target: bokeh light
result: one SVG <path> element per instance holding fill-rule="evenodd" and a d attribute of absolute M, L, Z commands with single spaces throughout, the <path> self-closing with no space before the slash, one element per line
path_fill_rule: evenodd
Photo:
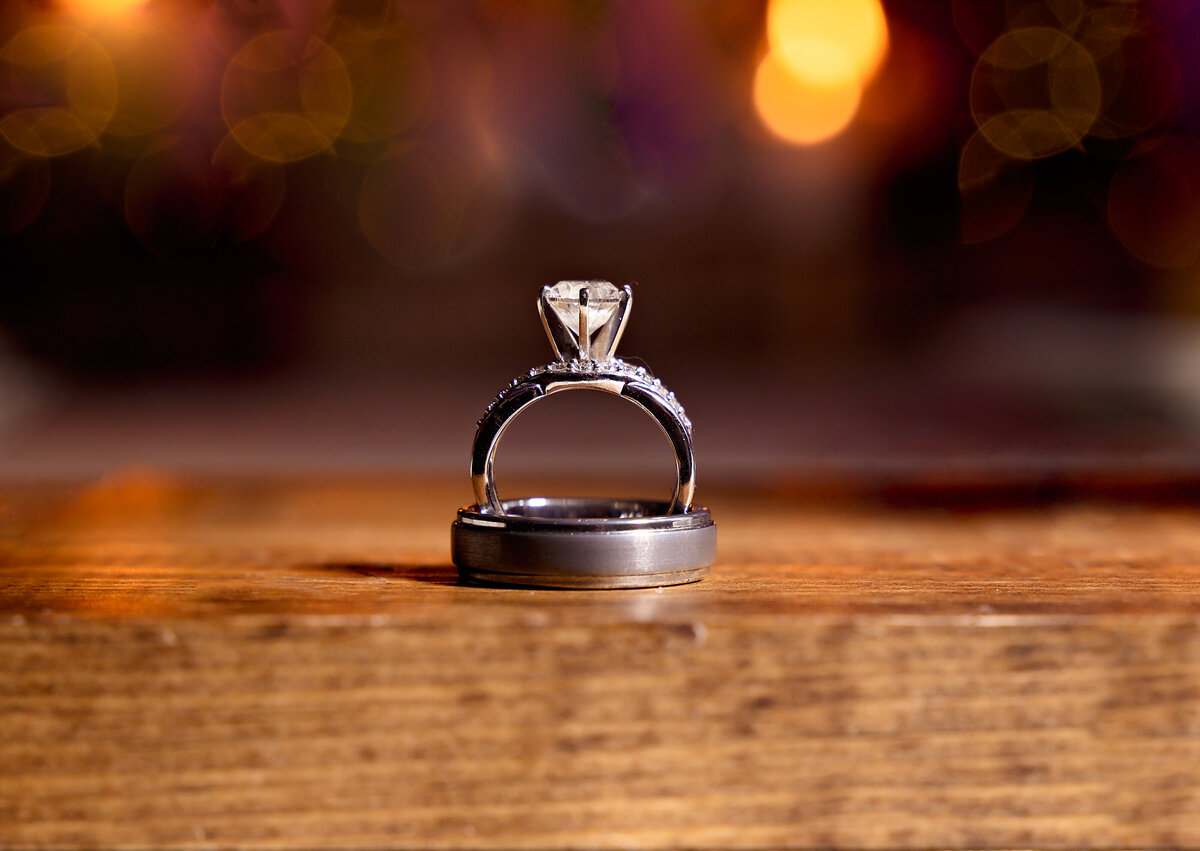
<path fill-rule="evenodd" d="M 126 17 L 135 12 L 147 6 L 149 0 L 63 0 L 67 8 L 78 17 L 85 20 Z"/>
<path fill-rule="evenodd" d="M 878 0 L 770 0 L 767 19 L 767 32 L 770 49 L 791 73 L 808 84 L 840 87 L 852 81 L 863 82 L 873 75 L 886 53 L 888 40 L 886 18 Z"/>
<path fill-rule="evenodd" d="M 222 225 L 225 234 L 232 242 L 243 242 L 253 239 L 267 229 L 280 211 L 286 195 L 287 180 L 285 167 L 281 164 L 256 157 L 248 152 L 231 135 L 227 135 L 218 146 L 212 158 L 212 178 L 220 195 L 223 213 Z"/>
<path fill-rule="evenodd" d="M 51 171 L 46 159 L 31 155 L 0 142 L 0 237 L 9 236 L 29 226 L 37 217 L 46 203 L 51 187 Z"/>
<path fill-rule="evenodd" d="M 330 149 L 349 119 L 353 101 L 351 80 L 342 59 L 329 45 L 314 36 L 305 37 L 293 31 L 275 31 L 259 35 L 233 57 L 225 73 L 221 91 L 221 106 L 226 123 L 235 139 L 257 157 L 278 162 L 295 162 Z"/>
<path fill-rule="evenodd" d="M 1075 27 L 1076 38 L 1095 60 L 1100 61 L 1126 48 L 1128 39 L 1146 31 L 1146 21 L 1139 19 L 1139 0 L 1088 0 L 1088 2 L 1080 2 Z"/>
<path fill-rule="evenodd" d="M 1006 0 L 1004 6 L 955 0 L 953 7 L 956 29 L 969 46 L 979 54 L 971 79 L 970 104 L 978 131 L 964 146 L 960 160 L 959 186 L 963 202 L 962 239 L 968 242 L 991 238 L 1014 227 L 1032 189 L 1031 176 L 1010 161 L 1047 159 L 1071 150 L 1086 150 L 1089 140 L 1128 141 L 1143 153 L 1124 163 L 1113 180 L 1109 195 L 1109 223 L 1129 252 L 1154 265 L 1177 266 L 1183 251 L 1172 235 L 1178 222 L 1186 221 L 1187 199 L 1166 193 L 1165 207 L 1135 215 L 1140 192 L 1157 193 L 1155 163 L 1172 145 L 1149 155 L 1164 126 L 1176 119 L 1183 104 L 1184 72 L 1173 38 L 1165 31 L 1158 11 L 1134 0 Z M 1124 159 L 1129 151 L 1110 146 L 1108 153 Z M 980 148 L 980 138 L 995 150 L 992 154 Z M 1185 194 L 1186 179 L 1176 189 Z"/>
<path fill-rule="evenodd" d="M 1149 29 L 1125 34 L 1113 49 L 1109 50 L 1098 62 L 1104 98 L 1102 113 L 1089 131 L 1092 136 L 1109 139 L 1127 138 L 1148 130 L 1168 117 L 1178 103 L 1182 88 L 1182 73 L 1178 57 L 1164 34 Z"/>
<path fill-rule="evenodd" d="M 0 117 L 0 134 L 14 146 L 36 156 L 55 157 L 76 151 L 95 143 L 114 115 L 118 101 L 118 82 L 110 55 L 92 36 L 77 28 L 62 25 L 43 25 L 22 30 L 0 49 L 0 63 L 12 81 L 12 87 L 37 105 L 15 109 Z"/>
<path fill-rule="evenodd" d="M 980 131 L 976 131 L 964 146 L 959 160 L 958 185 L 962 201 L 960 212 L 959 231 L 960 240 L 966 244 L 980 243 L 997 237 L 1013 228 L 1026 212 L 1033 194 L 1033 178 L 1030 164 L 1024 160 L 1008 156 L 991 145 Z"/>
<path fill-rule="evenodd" d="M 1098 117 L 1101 105 L 1101 85 L 1095 62 L 1083 47 L 1060 31 L 1044 27 L 1031 27 L 1011 31 L 995 41 L 982 55 L 972 77 L 970 95 L 972 112 L 983 135 L 999 150 L 1018 158 L 1033 159 L 1053 155 L 1078 144 Z"/>
<path fill-rule="evenodd" d="M 1168 186 L 1164 174 L 1193 165 L 1192 154 L 1175 150 L 1192 133 L 1200 40 L 1183 32 L 1182 0 L 1008 0 L 991 4 L 952 0 L 952 18 L 878 0 L 766 0 L 758 5 L 655 2 L 644 4 L 411 4 L 380 0 L 183 3 L 134 0 L 24 0 L 0 9 L 0 232 L 32 243 L 47 228 L 87 230 L 85 217 L 112 215 L 131 247 L 161 261 L 229 251 L 260 252 L 279 268 L 307 267 L 329 255 L 319 274 L 349 274 L 337 255 L 392 274 L 443 272 L 497 244 L 497 235 L 522 227 L 518 211 L 534 207 L 545 228 L 612 229 L 669 213 L 673 233 L 717 217 L 732 184 L 754 171 L 756 201 L 775 210 L 770 226 L 796 230 L 794 198 L 806 197 L 812 222 L 832 233 L 917 191 L 940 201 L 960 242 L 974 245 L 1005 236 L 1023 240 L 1022 225 L 1054 220 L 1045 203 L 1062 197 L 1064 174 L 1077 167 L 1078 198 L 1111 247 L 1157 269 L 1190 265 L 1191 177 Z M 896 188 L 890 182 L 933 161 L 941 165 Z M 62 199 L 75 191 L 93 198 L 85 213 Z M 824 152 L 795 155 L 784 146 L 817 146 L 835 140 Z"/>
<path fill-rule="evenodd" d="M 767 14 L 767 37 L 769 52 L 760 62 L 754 78 L 754 102 L 765 125 L 780 138 L 796 144 L 817 144 L 838 135 L 851 123 L 858 108 L 864 86 L 876 72 L 888 49 L 887 21 L 878 0 L 846 0 L 832 4 L 821 0 L 771 0 Z"/>
<path fill-rule="evenodd" d="M 353 90 L 353 108 L 340 137 L 346 141 L 362 144 L 375 142 L 403 133 L 417 122 L 429 97 L 431 82 L 431 70 L 426 52 L 414 35 L 405 28 L 351 20 L 342 23 L 331 37 L 331 46 L 345 62 Z"/>
<path fill-rule="evenodd" d="M 199 82 L 199 71 L 196 60 L 189 48 L 190 33 L 185 22 L 177 22 L 169 17 L 152 22 L 143 16 L 134 21 L 106 27 L 97 33 L 114 64 L 119 94 L 115 113 L 105 129 L 106 133 L 124 137 L 142 136 L 166 127 L 182 113 L 192 98 Z"/>
<path fill-rule="evenodd" d="M 775 53 L 768 53 L 761 62 L 756 72 L 754 86 L 754 100 L 760 116 L 769 129 L 784 140 L 800 144 L 815 144 L 832 138 L 845 129 L 855 116 L 861 96 L 861 87 L 855 78 L 831 85 L 815 84 L 795 76 Z"/>
<path fill-rule="evenodd" d="M 1200 153 L 1194 140 L 1171 137 L 1157 141 L 1124 162 L 1113 177 L 1109 190 L 1108 215 L 1113 232 L 1129 252 L 1145 262 L 1158 267 L 1175 268 L 1193 265 L 1200 257 Z"/>

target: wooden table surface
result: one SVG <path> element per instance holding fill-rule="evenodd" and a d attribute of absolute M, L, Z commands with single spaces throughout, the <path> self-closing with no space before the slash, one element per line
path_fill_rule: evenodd
<path fill-rule="evenodd" d="M 970 511 L 884 508 L 749 492 L 703 491 L 720 526 L 720 558 L 710 578 L 694 586 L 646 591 L 573 592 L 461 587 L 448 560 L 448 526 L 466 482 L 346 480 L 198 483 L 134 472 L 75 487 L 9 486 L 0 504 L 0 846 L 304 846 L 939 847 L 1200 846 L 1200 510 L 1186 506 L 1074 503 Z"/>

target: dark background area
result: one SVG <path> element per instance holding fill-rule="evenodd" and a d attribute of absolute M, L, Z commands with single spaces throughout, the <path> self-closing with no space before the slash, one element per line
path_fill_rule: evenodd
<path fill-rule="evenodd" d="M 410 3 L 379 0 L 23 1 L 0 14 L 0 475 L 90 476 L 136 464 L 166 473 L 464 471 L 474 422 L 486 401 L 512 376 L 551 357 L 533 306 L 541 286 L 572 277 L 634 282 L 635 306 L 620 354 L 643 359 L 676 391 L 696 423 L 701 478 L 801 486 L 817 481 L 996 480 L 1042 483 L 1087 476 L 1188 482 L 1200 469 L 1200 155 L 1196 135 L 1200 71 L 1200 12 L 1184 0 L 826 3 L 747 2 Z M 578 398 L 532 412 L 501 451 L 503 470 L 588 476 L 668 470 L 670 457 L 651 426 L 613 400 Z M 858 14 L 886 14 L 886 48 L 843 80 L 837 50 L 858 51 Z M 780 97 L 763 95 L 764 66 L 796 56 Z"/>

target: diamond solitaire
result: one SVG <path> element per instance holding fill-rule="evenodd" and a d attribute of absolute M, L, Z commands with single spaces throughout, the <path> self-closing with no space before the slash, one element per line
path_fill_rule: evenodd
<path fill-rule="evenodd" d="M 551 305 L 556 315 L 569 326 L 577 326 L 581 309 L 587 312 L 587 320 L 590 327 L 598 328 L 613 315 L 620 301 L 620 290 L 607 281 L 565 281 L 545 288 L 547 303 Z M 581 302 L 581 294 L 584 290 L 588 291 L 587 299 Z M 581 303 L 587 306 L 581 308 Z"/>
<path fill-rule="evenodd" d="M 548 336 L 559 360 L 606 361 L 611 360 L 627 321 L 633 293 L 628 286 L 621 289 L 606 281 L 564 281 L 552 286 L 544 287 L 538 302 L 538 309 Z"/>

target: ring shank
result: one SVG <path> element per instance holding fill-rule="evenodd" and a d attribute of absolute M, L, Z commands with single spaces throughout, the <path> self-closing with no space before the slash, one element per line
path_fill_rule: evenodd
<path fill-rule="evenodd" d="M 524 410 L 547 396 L 570 390 L 596 390 L 614 394 L 637 406 L 654 419 L 671 443 L 675 456 L 677 472 L 676 488 L 666 513 L 681 514 L 691 510 L 695 487 L 695 468 L 690 423 L 674 399 L 659 383 L 647 378 L 620 361 L 612 368 L 581 372 L 544 371 L 516 381 L 506 389 L 479 422 L 472 449 L 471 477 L 477 505 L 496 516 L 506 513 L 495 486 L 493 464 L 499 442 L 509 424 Z"/>

